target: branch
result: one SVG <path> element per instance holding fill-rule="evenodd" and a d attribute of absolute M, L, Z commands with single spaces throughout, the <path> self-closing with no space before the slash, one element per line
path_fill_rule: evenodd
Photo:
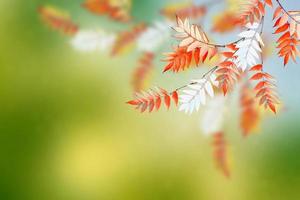
<path fill-rule="evenodd" d="M 300 25 L 300 22 L 295 19 L 283 6 L 279 0 L 275 0 L 281 8 L 289 17 L 290 18 L 294 21 L 299 25 Z"/>

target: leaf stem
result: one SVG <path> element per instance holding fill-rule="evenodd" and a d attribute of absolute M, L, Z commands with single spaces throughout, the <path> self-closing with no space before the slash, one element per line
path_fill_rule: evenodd
<path fill-rule="evenodd" d="M 275 0 L 284 12 L 294 21 L 298 24 L 300 24 L 300 21 L 298 21 L 284 8 L 280 1 L 281 0 Z"/>

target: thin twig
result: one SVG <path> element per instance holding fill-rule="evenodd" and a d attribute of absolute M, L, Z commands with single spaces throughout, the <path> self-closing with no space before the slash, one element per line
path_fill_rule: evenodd
<path fill-rule="evenodd" d="M 283 11 L 294 21 L 298 24 L 300 24 L 300 21 L 298 21 L 285 9 L 279 0 L 276 0 L 276 1 Z"/>

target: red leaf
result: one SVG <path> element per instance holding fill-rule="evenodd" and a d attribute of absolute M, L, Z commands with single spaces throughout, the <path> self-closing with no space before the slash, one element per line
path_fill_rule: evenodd
<path fill-rule="evenodd" d="M 266 5 L 267 3 L 270 7 L 274 7 L 273 6 L 272 0 L 265 0 Z"/>
<path fill-rule="evenodd" d="M 223 84 L 222 88 L 224 96 L 226 96 L 227 92 L 228 92 L 228 85 L 227 84 Z"/>
<path fill-rule="evenodd" d="M 250 78 L 250 80 L 258 80 L 263 78 L 264 77 L 264 73 L 258 72 L 260 73 L 257 73 Z"/>
<path fill-rule="evenodd" d="M 227 58 L 231 58 L 235 55 L 234 54 L 233 52 L 222 52 L 222 55 L 226 57 Z"/>
<path fill-rule="evenodd" d="M 183 71 L 190 67 L 192 60 L 194 60 L 196 65 L 198 66 L 200 62 L 204 62 L 208 57 L 209 54 L 210 58 L 214 56 L 216 51 L 217 50 L 213 47 L 212 47 L 207 51 L 204 53 L 203 51 L 202 53 L 200 48 L 196 48 L 192 51 L 187 51 L 188 47 L 179 47 L 175 49 L 175 52 L 169 53 L 165 56 L 168 58 L 164 60 L 168 62 L 168 63 L 165 67 L 163 72 L 170 71 L 172 71 L 176 73 L 180 71 Z"/>
<path fill-rule="evenodd" d="M 135 100 L 131 100 L 131 101 L 126 102 L 127 104 L 134 105 L 138 105 L 139 103 L 139 102 Z"/>
<path fill-rule="evenodd" d="M 263 16 L 265 14 L 265 10 L 264 6 L 262 2 L 258 1 L 258 8 L 262 14 Z"/>
<path fill-rule="evenodd" d="M 173 67 L 174 63 L 172 62 L 171 62 L 164 68 L 163 72 L 167 72 L 168 71 Z"/>
<path fill-rule="evenodd" d="M 261 71 L 263 67 L 262 64 L 259 64 L 254 66 L 248 71 Z"/>
<path fill-rule="evenodd" d="M 277 34 L 285 31 L 290 27 L 289 23 L 286 23 L 286 24 L 277 29 L 274 34 Z"/>
<path fill-rule="evenodd" d="M 164 99 L 165 104 L 168 109 L 169 109 L 171 101 L 171 99 L 169 95 L 165 94 Z"/>
<path fill-rule="evenodd" d="M 161 99 L 158 95 L 156 98 L 156 103 L 155 104 L 156 110 L 159 110 L 161 105 Z"/>
<path fill-rule="evenodd" d="M 284 58 L 284 66 L 286 66 L 288 62 L 289 62 L 290 56 L 289 54 L 286 54 Z"/>
<path fill-rule="evenodd" d="M 273 103 L 268 103 L 269 108 L 274 112 L 275 115 L 277 113 L 276 108 Z"/>
<path fill-rule="evenodd" d="M 196 65 L 199 65 L 200 61 L 200 48 L 196 48 L 194 53 L 194 57 Z"/>
<path fill-rule="evenodd" d="M 221 62 L 218 66 L 223 67 L 228 67 L 233 65 L 233 62 L 231 61 L 223 61 L 225 62 Z"/>
<path fill-rule="evenodd" d="M 178 104 L 178 95 L 177 91 L 174 91 L 172 94 L 173 102 L 174 100 L 176 107 Z"/>
<path fill-rule="evenodd" d="M 233 51 L 239 50 L 237 49 L 235 44 L 228 44 L 230 45 L 226 45 L 226 47 Z"/>

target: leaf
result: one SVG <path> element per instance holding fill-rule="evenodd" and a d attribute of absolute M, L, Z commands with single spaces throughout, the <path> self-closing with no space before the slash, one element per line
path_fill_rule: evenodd
<path fill-rule="evenodd" d="M 272 0 L 265 0 L 265 3 L 271 7 L 273 7 L 273 5 Z"/>
<path fill-rule="evenodd" d="M 188 46 L 192 44 L 194 41 L 194 39 L 190 37 L 187 37 L 189 38 L 184 38 L 186 39 L 182 40 L 179 46 L 182 47 Z M 190 51 L 194 50 L 192 49 L 188 50 Z"/>
<path fill-rule="evenodd" d="M 250 78 L 250 80 L 257 80 L 261 79 L 265 77 L 264 73 L 260 72 L 257 73 Z"/>
<path fill-rule="evenodd" d="M 263 46 L 264 44 L 261 37 L 258 33 L 259 23 L 255 23 L 251 24 L 250 23 L 246 24 L 246 26 L 249 30 L 243 32 L 238 35 L 243 38 L 245 39 L 241 41 L 236 44 L 236 47 L 239 48 L 235 53 L 236 59 L 236 66 L 244 71 L 250 66 L 256 65 L 261 59 L 261 54 L 262 50 L 260 46 L 260 45 Z"/>
<path fill-rule="evenodd" d="M 134 69 L 131 82 L 133 86 L 134 91 L 137 92 L 142 91 L 145 87 L 145 82 L 149 76 L 153 69 L 154 54 L 149 52 L 144 52 L 141 57 L 139 61 L 138 60 L 138 65 L 136 69 Z"/>
<path fill-rule="evenodd" d="M 288 30 L 289 26 L 290 28 L 289 23 L 287 23 L 277 29 L 274 34 L 277 34 L 285 31 Z"/>
<path fill-rule="evenodd" d="M 274 27 L 275 27 L 279 26 L 275 32 L 275 34 L 283 33 L 277 41 L 277 47 L 279 51 L 278 53 L 279 57 L 282 57 L 284 61 L 284 66 L 286 66 L 291 58 L 296 62 L 296 56 L 300 56 L 299 52 L 297 48 L 299 44 L 297 41 L 300 34 L 298 34 L 298 27 L 300 27 L 294 19 L 291 19 L 291 23 L 287 22 L 289 16 L 286 14 L 282 14 L 282 11 L 280 14 L 276 14 L 276 16 L 281 14 L 285 17 L 280 17 L 275 23 Z M 286 23 L 280 27 L 280 23 L 282 20 L 282 18 L 285 18 L 283 22 Z M 300 14 L 300 12 L 296 11 L 294 12 L 289 12 L 292 17 L 293 13 Z"/>
<path fill-rule="evenodd" d="M 257 93 L 256 92 L 256 97 L 259 98 L 260 105 L 262 105 L 266 108 L 270 108 L 276 115 L 276 107 L 275 105 L 279 104 L 279 101 L 277 95 L 275 91 L 276 86 L 274 82 L 274 78 L 272 76 L 265 72 L 263 72 L 263 66 L 261 65 L 257 65 L 253 67 L 252 66 L 251 71 L 255 71 L 255 73 L 250 79 L 250 81 L 258 81 L 258 83 L 255 87 L 254 89 Z"/>
<path fill-rule="evenodd" d="M 167 64 L 164 68 L 163 72 L 172 71 L 176 73 L 180 71 L 183 71 L 190 67 L 193 60 L 197 67 L 200 63 L 206 62 L 205 61 L 213 58 L 217 53 L 216 49 L 208 48 L 209 49 L 203 48 L 197 48 L 192 51 L 188 51 L 186 47 L 179 47 L 174 50 L 174 52 L 168 53 L 166 54 L 166 58 L 163 60 L 167 62 Z"/>
<path fill-rule="evenodd" d="M 161 108 L 161 104 L 162 100 L 167 108 L 169 109 L 171 103 L 171 99 L 170 95 L 166 90 L 157 88 L 156 89 L 152 89 L 146 92 L 144 91 L 142 91 L 138 93 L 136 93 L 135 98 L 136 99 L 127 102 L 127 104 L 134 106 L 136 109 L 141 111 L 142 113 L 146 111 L 148 108 L 149 112 L 152 112 L 154 108 L 155 107 L 157 111 L 158 110 Z M 172 98 L 175 100 L 177 99 Z M 176 105 L 176 100 L 175 103 Z"/>
<path fill-rule="evenodd" d="M 228 146 L 227 142 L 225 141 L 225 137 L 223 132 L 218 132 L 213 135 L 213 144 L 212 142 L 213 150 L 213 155 L 217 168 L 222 171 L 222 172 L 228 179 L 230 176 L 230 170 Z"/>
<path fill-rule="evenodd" d="M 105 52 L 110 49 L 113 45 L 115 41 L 116 37 L 113 33 L 107 33 L 103 31 L 99 30 L 79 30 L 73 37 L 71 41 L 71 44 L 73 48 L 79 51 L 85 52 L 96 51 L 100 51 Z"/>
<path fill-rule="evenodd" d="M 255 99 L 255 94 L 254 96 L 253 92 L 254 91 L 249 88 L 248 84 L 245 84 L 242 88 L 241 90 L 240 101 L 241 110 L 240 115 L 240 126 L 245 137 L 251 135 L 249 134 L 253 134 L 257 130 L 261 123 L 261 119 L 259 107 L 256 102 Z"/>
<path fill-rule="evenodd" d="M 244 38 L 253 38 L 256 33 L 256 31 L 255 30 L 251 30 L 250 28 L 250 30 L 242 32 L 238 35 L 239 37 Z"/>
<path fill-rule="evenodd" d="M 135 42 L 138 38 L 146 29 L 146 25 L 142 23 L 134 26 L 131 30 L 122 32 L 118 34 L 117 38 L 112 50 L 111 54 L 114 56 L 119 54 L 127 47 Z"/>
<path fill-rule="evenodd" d="M 107 0 L 85 0 L 85 1 L 82 5 L 83 7 L 92 13 L 99 15 L 106 15 L 110 18 L 116 21 L 121 22 L 129 22 L 131 19 L 130 12 L 131 8 L 131 4 L 130 0 L 117 1 Z"/>
<path fill-rule="evenodd" d="M 181 47 L 187 47 L 187 52 L 193 51 L 197 48 L 204 48 L 208 50 L 205 52 L 211 51 L 215 51 L 215 46 L 210 44 L 207 36 L 200 26 L 192 25 L 191 25 L 189 20 L 185 18 L 184 23 L 180 17 L 177 17 L 177 26 L 173 28 L 177 33 L 175 36 L 177 39 L 181 41 L 179 45 Z"/>
<path fill-rule="evenodd" d="M 229 50 L 229 54 L 227 51 L 227 56 L 224 61 L 217 65 L 220 67 L 217 69 L 216 74 L 218 75 L 216 79 L 217 80 L 219 81 L 219 87 L 222 89 L 224 96 L 227 94 L 228 90 L 232 88 L 234 83 L 235 83 L 240 74 L 238 70 L 234 61 L 236 60 L 235 54 L 235 50 L 231 50 L 231 53 Z M 232 47 L 231 47 L 231 49 L 236 49 Z M 231 58 L 230 56 L 231 54 Z"/>
<path fill-rule="evenodd" d="M 160 48 L 169 38 L 171 35 L 171 31 L 170 26 L 173 26 L 173 22 L 165 21 L 156 21 L 153 25 L 149 27 L 138 37 L 137 42 L 137 47 L 140 51 L 153 52 Z"/>
<path fill-rule="evenodd" d="M 44 23 L 53 29 L 61 32 L 67 35 L 74 35 L 78 32 L 79 28 L 71 19 L 69 15 L 65 13 L 65 12 L 51 6 L 43 6 L 38 8 L 38 12 L 40 15 L 40 16 Z"/>
<path fill-rule="evenodd" d="M 282 8 L 279 6 L 278 6 L 275 11 L 273 15 L 273 20 L 279 17 L 282 13 Z"/>
<path fill-rule="evenodd" d="M 202 132 L 206 135 L 211 135 L 222 130 L 222 127 L 225 120 L 225 109 L 226 107 L 225 102 L 225 98 L 221 95 L 217 95 L 207 103 L 207 105 L 203 111 L 203 113 L 201 119 L 201 128 Z"/>
<path fill-rule="evenodd" d="M 211 75 L 209 75 L 201 79 L 197 79 L 192 81 L 187 87 L 189 88 L 185 90 L 183 90 L 182 94 L 179 95 L 179 102 L 180 104 L 179 111 L 183 111 L 190 114 L 194 112 L 194 111 L 198 111 L 201 105 L 205 105 L 206 103 L 206 96 L 208 95 L 211 97 L 215 96 L 214 95 L 214 91 L 212 85 L 215 84 L 215 81 Z"/>
<path fill-rule="evenodd" d="M 262 71 L 263 65 L 262 64 L 259 64 L 254 66 L 248 71 Z"/>
<path fill-rule="evenodd" d="M 240 9 L 241 11 L 240 16 L 241 20 L 241 24 L 245 25 L 246 24 L 248 23 L 253 24 L 260 21 L 262 17 L 265 13 L 264 5 L 261 0 L 249 0 L 251 1 L 246 1 Z"/>
<path fill-rule="evenodd" d="M 169 4 L 161 10 L 161 14 L 169 19 L 173 20 L 175 15 L 176 15 L 181 18 L 199 19 L 207 13 L 207 10 L 206 6 L 198 5 L 188 2 L 189 3 L 177 3 Z"/>
<path fill-rule="evenodd" d="M 174 91 L 172 94 L 172 98 L 176 105 L 177 106 L 178 105 L 179 97 L 177 91 Z"/>
<path fill-rule="evenodd" d="M 205 87 L 205 89 L 207 93 L 210 97 L 214 97 L 214 91 L 211 83 L 210 82 L 206 82 Z"/>
<path fill-rule="evenodd" d="M 243 26 L 242 23 L 240 16 L 238 16 L 235 12 L 229 11 L 225 11 L 227 12 L 222 12 L 218 14 L 215 18 L 213 22 L 213 26 L 212 31 L 219 33 L 226 33 L 231 31 L 237 28 L 241 28 Z M 223 22 L 226 21 L 226 23 Z"/>

